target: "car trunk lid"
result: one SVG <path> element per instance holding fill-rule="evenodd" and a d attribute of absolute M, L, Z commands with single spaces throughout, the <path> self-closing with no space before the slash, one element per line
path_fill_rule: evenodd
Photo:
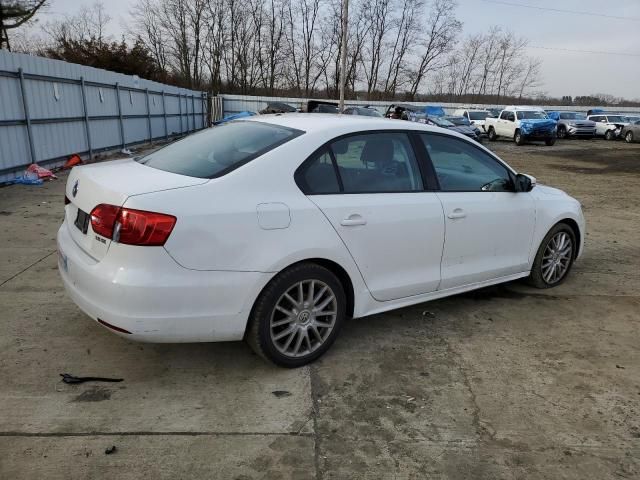
<path fill-rule="evenodd" d="M 97 261 L 101 260 L 107 253 L 111 240 L 95 233 L 91 226 L 90 213 L 98 204 L 108 204 L 120 206 L 131 196 L 171 189 L 182 188 L 206 183 L 208 179 L 190 177 L 148 167 L 130 159 L 121 160 L 76 167 L 71 171 L 67 182 L 65 194 L 70 203 L 65 206 L 65 222 L 72 238 L 81 249 Z"/>

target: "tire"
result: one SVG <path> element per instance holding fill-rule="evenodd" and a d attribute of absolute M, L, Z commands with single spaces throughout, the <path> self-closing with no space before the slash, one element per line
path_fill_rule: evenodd
<path fill-rule="evenodd" d="M 558 128 L 557 133 L 557 137 L 560 139 L 565 139 L 567 136 L 567 132 L 566 127 L 562 126 Z"/>
<path fill-rule="evenodd" d="M 630 130 L 625 136 L 625 141 L 628 143 L 633 143 L 634 139 L 633 138 L 633 134 Z"/>
<path fill-rule="evenodd" d="M 525 140 L 523 135 L 521 134 L 520 130 L 516 130 L 515 134 L 514 135 L 514 140 L 516 144 L 516 145 L 521 146 L 525 144 Z"/>
<path fill-rule="evenodd" d="M 553 146 L 556 142 L 556 138 L 554 137 L 550 137 L 545 139 L 545 144 L 548 146 Z"/>
<path fill-rule="evenodd" d="M 607 130 L 605 134 L 605 139 L 610 141 L 615 140 L 615 134 L 613 130 Z"/>
<path fill-rule="evenodd" d="M 290 368 L 300 367 L 314 361 L 326 352 L 335 340 L 346 316 L 346 296 L 342 284 L 332 272 L 320 265 L 305 262 L 293 266 L 279 273 L 263 290 L 254 304 L 245 338 L 250 347 L 260 356 L 277 365 Z M 324 315 L 317 315 L 312 306 L 321 306 L 326 301 L 320 312 L 332 312 Z M 302 296 L 300 296 L 300 285 L 302 285 Z"/>
<path fill-rule="evenodd" d="M 578 248 L 575 235 L 571 227 L 564 223 L 558 223 L 549 231 L 542 241 L 536 255 L 528 281 L 532 286 L 542 289 L 554 287 L 563 283 L 566 279 L 572 267 L 576 254 L 576 248 Z M 568 246 L 560 243 L 560 238 L 571 242 Z M 561 270 L 554 266 L 555 261 L 557 264 Z"/>
<path fill-rule="evenodd" d="M 488 132 L 488 139 L 491 141 L 495 141 L 497 140 L 497 136 L 494 128 L 493 127 L 489 127 Z"/>

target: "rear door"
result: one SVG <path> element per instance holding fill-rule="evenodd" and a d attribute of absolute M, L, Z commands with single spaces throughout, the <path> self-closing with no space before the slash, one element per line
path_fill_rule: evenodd
<path fill-rule="evenodd" d="M 431 133 L 421 135 L 440 185 L 438 196 L 442 202 L 445 219 L 445 243 L 442 258 L 440 289 L 459 287 L 526 271 L 535 223 L 535 204 L 530 192 L 514 192 L 511 175 L 504 165 L 484 150 L 470 142 L 450 136 Z"/>
<path fill-rule="evenodd" d="M 323 212 L 344 243 L 359 268 L 372 295 L 376 300 L 385 301 L 436 291 L 440 282 L 440 266 L 444 237 L 444 223 L 442 206 L 435 192 L 424 190 L 429 180 L 422 174 L 408 133 L 383 131 L 379 132 L 365 132 L 340 138 L 326 146 L 304 164 L 295 176 L 299 186 Z"/>

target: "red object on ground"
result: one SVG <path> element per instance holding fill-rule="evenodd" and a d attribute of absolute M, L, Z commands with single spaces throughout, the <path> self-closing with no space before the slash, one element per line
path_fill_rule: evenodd
<path fill-rule="evenodd" d="M 69 157 L 68 161 L 64 164 L 63 168 L 65 169 L 72 168 L 72 167 L 83 163 L 81 158 L 76 154 L 74 154 Z"/>
<path fill-rule="evenodd" d="M 31 172 L 36 174 L 37 175 L 39 179 L 52 178 L 57 178 L 53 173 L 53 172 L 49 170 L 34 163 L 35 164 L 31 164 L 27 169 L 27 172 Z"/>

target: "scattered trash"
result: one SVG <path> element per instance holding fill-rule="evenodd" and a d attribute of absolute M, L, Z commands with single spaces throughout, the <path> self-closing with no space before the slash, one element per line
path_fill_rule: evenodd
<path fill-rule="evenodd" d="M 132 151 L 128 149 L 124 148 L 121 150 L 121 154 L 122 153 L 126 155 L 132 155 Z"/>
<path fill-rule="evenodd" d="M 75 154 L 74 154 L 69 157 L 69 158 L 65 164 L 64 163 L 63 169 L 68 169 L 73 167 L 74 166 L 79 165 L 83 163 L 82 160 L 79 155 Z"/>
<path fill-rule="evenodd" d="M 423 311 L 422 315 L 425 317 L 430 318 L 434 318 L 436 317 L 435 313 L 428 311 Z"/>
<path fill-rule="evenodd" d="M 124 380 L 121 378 L 92 377 L 78 377 L 65 373 L 60 375 L 64 383 L 71 384 L 77 384 L 86 382 L 90 381 L 109 382 L 120 382 Z"/>
<path fill-rule="evenodd" d="M 14 184 L 33 185 L 42 185 L 44 180 L 38 178 L 37 174 L 30 172 L 26 172 L 22 175 L 17 177 L 9 182 Z"/>
<path fill-rule="evenodd" d="M 50 178 L 56 179 L 57 178 L 52 171 L 33 163 L 27 169 L 25 173 L 29 172 L 37 175 L 37 178 L 43 179 Z"/>
<path fill-rule="evenodd" d="M 620 365 L 616 364 L 616 368 L 619 369 L 625 369 L 625 367 Z"/>
<path fill-rule="evenodd" d="M 277 390 L 272 392 L 272 394 L 278 398 L 281 398 L 291 396 L 291 393 L 288 391 L 280 390 Z"/>
<path fill-rule="evenodd" d="M 115 445 L 109 447 L 105 450 L 105 454 L 109 455 L 115 453 L 117 449 Z"/>

